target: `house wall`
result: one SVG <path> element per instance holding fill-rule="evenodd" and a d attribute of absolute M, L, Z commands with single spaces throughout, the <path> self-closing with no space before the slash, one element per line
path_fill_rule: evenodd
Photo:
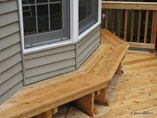
<path fill-rule="evenodd" d="M 76 57 L 75 50 L 75 45 L 73 44 L 74 45 L 69 45 L 62 47 L 54 48 L 47 50 L 26 55 L 25 56 L 25 77 L 26 75 L 25 81 L 25 85 L 27 85 L 36 82 L 53 77 L 54 76 L 72 71 L 76 69 L 75 66 L 76 66 L 75 57 Z"/>
<path fill-rule="evenodd" d="M 100 26 L 99 26 L 90 32 L 87 36 L 80 40 L 75 44 L 64 45 L 64 46 L 54 48 L 54 47 L 40 51 L 27 54 L 23 54 L 22 51 L 21 44 L 20 29 L 19 22 L 18 5 L 17 0 L 1 0 L 0 3 L 0 104 L 7 100 L 9 98 L 22 87 L 27 85 L 47 79 L 51 78 L 55 76 L 69 72 L 78 69 L 100 44 Z"/>
<path fill-rule="evenodd" d="M 76 69 L 80 67 L 83 62 L 87 59 L 100 44 L 100 26 L 99 26 L 85 37 L 76 44 L 73 44 L 55 48 L 50 49 L 33 53 L 29 54 L 27 54 L 24 56 L 25 60 L 25 82 L 24 80 L 25 85 L 27 85 L 43 80 L 48 79 L 61 74 L 76 70 Z"/>
<path fill-rule="evenodd" d="M 22 63 L 22 57 L 20 37 L 19 26 L 18 10 L 17 1 L 15 0 L 5 0 L 0 1 L 0 104 L 6 100 L 11 96 L 17 91 L 21 88 L 23 87 L 23 82 Z"/>
<path fill-rule="evenodd" d="M 90 33 L 83 39 L 76 44 L 77 50 L 77 54 L 76 58 L 77 64 L 77 68 L 78 68 L 84 63 L 87 58 L 88 60 L 88 58 L 97 48 L 101 43 L 101 39 L 100 26 L 99 26 Z"/>

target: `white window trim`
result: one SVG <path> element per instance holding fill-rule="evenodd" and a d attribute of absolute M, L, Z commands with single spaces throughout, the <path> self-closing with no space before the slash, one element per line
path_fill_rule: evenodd
<path fill-rule="evenodd" d="M 22 48 L 24 55 L 27 54 L 37 52 L 43 50 L 45 50 L 58 47 L 71 44 L 75 44 L 86 36 L 97 27 L 101 24 L 101 0 L 99 0 L 98 7 L 98 22 L 96 23 L 91 27 L 79 35 L 78 36 L 79 32 L 79 23 L 78 16 L 79 16 L 78 12 L 79 8 L 78 9 L 79 4 L 79 0 L 70 0 L 70 35 L 71 39 L 66 41 L 59 42 L 50 44 L 46 44 L 41 46 L 34 47 L 26 49 L 25 50 L 24 41 L 24 36 L 23 19 L 22 2 L 22 0 L 18 0 L 19 12 L 20 29 L 20 33 L 21 37 Z"/>

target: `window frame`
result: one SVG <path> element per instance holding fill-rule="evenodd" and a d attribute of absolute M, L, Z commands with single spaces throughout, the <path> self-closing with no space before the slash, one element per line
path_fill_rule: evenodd
<path fill-rule="evenodd" d="M 41 51 L 50 49 L 63 46 L 72 44 L 76 44 L 77 42 L 81 40 L 85 37 L 92 31 L 99 26 L 100 26 L 101 22 L 101 4 L 102 0 L 98 0 L 99 4 L 98 2 L 98 22 L 96 23 L 88 29 L 79 35 L 78 36 L 79 32 L 79 28 L 78 21 L 79 23 L 78 17 L 78 13 L 79 7 L 78 9 L 79 1 L 80 0 L 70 0 L 70 10 L 71 8 L 70 13 L 70 38 L 69 40 L 53 43 L 43 45 L 35 47 L 29 48 L 26 49 L 25 47 L 24 38 L 24 34 L 23 19 L 22 2 L 21 0 L 18 0 L 19 16 L 20 33 L 22 49 L 23 55 L 29 54 Z"/>
<path fill-rule="evenodd" d="M 96 21 L 93 20 L 93 19 L 97 18 L 97 23 L 98 22 L 98 14 L 96 10 L 97 8 L 98 11 L 98 6 L 94 6 L 92 3 L 92 7 L 93 7 L 91 12 L 92 14 L 93 15 L 91 15 L 87 17 L 81 21 L 79 23 L 79 34 L 83 33 L 83 32 L 89 28 L 94 24 L 96 23 Z M 98 3 L 93 3 L 96 4 L 98 5 Z M 96 2 L 95 0 L 94 2 Z M 95 7 L 96 9 L 94 9 Z M 99 1 L 100 0 L 98 0 L 98 1 Z M 94 16 L 93 14 L 94 13 Z M 95 18 L 93 18 L 93 17 L 94 17 Z M 92 18 L 92 21 L 91 20 Z M 86 26 L 86 24 L 87 24 L 87 25 Z"/>
<path fill-rule="evenodd" d="M 38 15 L 35 16 L 37 16 L 36 19 L 36 28 L 35 28 L 37 33 L 35 34 L 28 35 L 24 36 L 25 48 L 31 48 L 36 46 L 43 45 L 50 43 L 53 43 L 65 40 L 68 40 L 70 38 L 69 35 L 70 29 L 69 31 L 70 20 L 69 16 L 70 18 L 70 9 L 68 5 L 69 4 L 70 6 L 69 1 L 64 0 L 61 2 L 59 4 L 61 4 L 62 8 L 62 12 L 61 10 L 62 16 L 62 28 L 57 30 L 51 31 L 50 26 L 51 28 L 50 19 L 50 8 L 49 6 L 53 4 L 52 2 L 49 3 L 49 0 L 48 1 L 47 3 L 37 3 L 37 0 L 35 0 L 35 3 L 30 5 L 22 5 L 22 7 L 33 6 L 35 7 L 35 12 L 37 15 L 37 7 L 40 6 L 44 5 L 48 5 L 48 28 L 49 31 L 39 33 L 38 30 L 39 30 L 38 19 Z M 54 1 L 54 4 L 58 4 L 59 3 L 55 3 Z"/>

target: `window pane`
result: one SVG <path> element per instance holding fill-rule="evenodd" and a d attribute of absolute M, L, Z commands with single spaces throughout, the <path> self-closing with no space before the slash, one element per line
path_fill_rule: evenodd
<path fill-rule="evenodd" d="M 50 0 L 50 2 L 61 2 L 61 0 Z"/>
<path fill-rule="evenodd" d="M 79 21 L 81 21 L 85 19 L 91 15 L 92 15 L 92 2 L 91 1 L 93 0 L 79 0 Z"/>
<path fill-rule="evenodd" d="M 25 35 L 29 35 L 37 33 L 36 32 L 36 23 L 35 10 L 35 6 L 25 6 L 27 7 L 23 7 L 23 14 L 24 28 Z"/>
<path fill-rule="evenodd" d="M 62 8 L 61 4 L 51 4 L 50 7 L 50 14 L 51 24 L 51 28 L 52 32 L 54 30 L 62 29 Z"/>
<path fill-rule="evenodd" d="M 48 5 L 39 5 L 37 6 L 37 10 L 38 16 L 37 14 L 38 18 L 38 32 L 41 32 L 39 33 L 49 31 L 48 20 Z"/>
<path fill-rule="evenodd" d="M 48 2 L 48 0 L 37 0 L 37 3 L 43 3 Z"/>
<path fill-rule="evenodd" d="M 88 29 L 89 28 L 98 21 L 98 0 L 79 0 L 79 34 Z"/>
<path fill-rule="evenodd" d="M 22 0 L 22 4 L 34 4 L 36 2 L 33 0 Z"/>

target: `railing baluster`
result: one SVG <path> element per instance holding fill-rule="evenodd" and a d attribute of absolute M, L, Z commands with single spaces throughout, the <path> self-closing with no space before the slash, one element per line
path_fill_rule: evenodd
<path fill-rule="evenodd" d="M 114 26 L 115 16 L 115 12 L 113 8 L 112 11 L 112 29 L 111 30 L 113 34 L 114 32 Z"/>
<path fill-rule="evenodd" d="M 125 10 L 125 20 L 124 33 L 124 41 L 126 41 L 127 37 L 127 27 L 128 15 L 128 10 Z"/>
<path fill-rule="evenodd" d="M 121 29 L 121 10 L 119 8 L 118 13 L 118 37 L 120 37 L 121 33 L 120 35 Z"/>
<path fill-rule="evenodd" d="M 151 44 L 156 44 L 156 38 L 157 28 L 157 24 L 156 19 L 157 21 L 157 11 L 153 11 L 152 25 L 151 36 Z M 150 53 L 154 53 L 155 51 L 155 46 L 153 50 L 152 48 L 150 51 Z"/>
<path fill-rule="evenodd" d="M 145 28 L 144 39 L 144 43 L 148 42 L 147 41 L 147 34 L 148 22 L 149 11 L 147 9 L 146 11 L 146 15 Z"/>
<path fill-rule="evenodd" d="M 108 29 L 108 9 L 106 9 L 105 12 L 106 17 L 105 18 L 105 29 Z"/>
<path fill-rule="evenodd" d="M 137 42 L 140 42 L 140 38 L 141 26 L 141 21 L 142 11 L 140 9 L 139 14 L 138 25 L 138 29 Z"/>
<path fill-rule="evenodd" d="M 134 30 L 134 10 L 132 10 L 132 15 L 131 28 L 131 42 L 133 42 L 133 38 Z"/>
<path fill-rule="evenodd" d="M 100 10 L 102 10 L 101 19 L 101 28 L 103 28 L 103 9 Z"/>

